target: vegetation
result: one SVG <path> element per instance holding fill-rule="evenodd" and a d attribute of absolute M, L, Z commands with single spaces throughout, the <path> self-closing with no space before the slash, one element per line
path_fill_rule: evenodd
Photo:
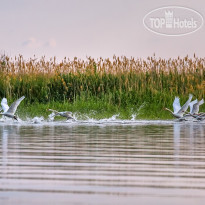
<path fill-rule="evenodd" d="M 165 60 L 160 58 L 156 60 L 155 56 L 146 58 L 146 60 L 114 56 L 112 60 L 102 58 L 95 60 L 91 58 L 87 58 L 87 60 L 83 60 L 75 58 L 72 61 L 66 58 L 61 62 L 56 62 L 55 57 L 46 62 L 44 57 L 38 60 L 36 59 L 24 60 L 22 56 L 12 59 L 6 56 L 2 56 L 0 60 L 0 97 L 7 97 L 8 101 L 10 102 L 25 94 L 26 99 L 21 103 L 25 105 L 20 107 L 21 111 L 32 116 L 41 112 L 47 115 L 46 109 L 49 107 L 61 110 L 69 110 L 74 112 L 87 113 L 93 113 L 97 118 L 106 117 L 119 113 L 121 118 L 131 118 L 132 113 L 137 114 L 138 118 L 169 118 L 172 116 L 162 109 L 166 107 L 172 108 L 172 104 L 175 96 L 179 96 L 182 103 L 186 101 L 189 93 L 193 93 L 196 98 L 200 99 L 205 96 L 205 58 L 189 57 Z M 203 111 L 205 106 L 201 106 Z"/>

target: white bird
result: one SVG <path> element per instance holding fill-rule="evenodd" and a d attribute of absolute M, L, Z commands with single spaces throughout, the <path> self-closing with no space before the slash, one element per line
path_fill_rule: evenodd
<path fill-rule="evenodd" d="M 190 114 L 197 115 L 199 112 L 199 106 L 203 104 L 204 104 L 204 99 L 201 100 L 194 104 L 193 105 L 192 113 Z"/>
<path fill-rule="evenodd" d="M 9 107 L 7 101 L 6 97 L 5 99 L 4 97 L 1 102 L 1 106 L 4 112 L 4 113 L 8 111 Z"/>
<path fill-rule="evenodd" d="M 23 96 L 17 100 L 11 104 L 11 105 L 6 112 L 0 113 L 0 115 L 2 115 L 13 119 L 18 120 L 17 117 L 16 115 L 15 117 L 15 113 L 17 109 L 17 108 L 22 100 L 26 97 L 24 96 Z M 7 107 L 5 106 L 7 102 L 7 100 L 5 101 L 4 99 L 4 106 L 6 107 L 1 106 L 3 107 L 3 109 Z"/>
<path fill-rule="evenodd" d="M 193 105 L 197 103 L 199 101 L 197 99 L 189 103 L 190 110 L 190 114 L 193 114 Z"/>
<path fill-rule="evenodd" d="M 73 117 L 71 117 L 72 112 L 65 111 L 63 112 L 59 112 L 55 110 L 51 109 L 47 109 L 50 111 L 54 112 L 55 114 L 55 116 L 59 116 L 66 117 L 68 121 L 68 119 L 73 119 Z"/>
<path fill-rule="evenodd" d="M 188 108 L 193 96 L 192 94 L 189 94 L 189 98 L 185 104 L 181 107 L 180 102 L 180 101 L 179 97 L 175 97 L 175 99 L 173 103 L 173 107 L 174 111 L 173 113 L 170 109 L 166 108 L 164 109 L 172 113 L 173 116 L 177 118 L 182 118 Z"/>

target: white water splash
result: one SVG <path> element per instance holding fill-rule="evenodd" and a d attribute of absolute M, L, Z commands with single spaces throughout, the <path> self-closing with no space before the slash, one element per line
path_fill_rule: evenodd
<path fill-rule="evenodd" d="M 101 122 L 109 122 L 118 121 L 118 118 L 120 114 L 115 114 L 117 115 L 113 115 L 112 117 L 99 120 Z"/>
<path fill-rule="evenodd" d="M 139 106 L 139 107 L 136 111 L 135 113 L 132 107 L 131 111 L 132 115 L 131 116 L 131 121 L 133 121 L 137 120 L 137 118 L 141 113 L 142 110 L 146 104 L 146 102 L 143 103 L 143 104 Z"/>
<path fill-rule="evenodd" d="M 120 114 L 116 114 L 112 116 L 109 118 L 99 119 L 91 118 L 88 116 L 84 114 L 83 117 L 84 118 L 82 121 L 82 115 L 79 113 L 75 113 L 72 115 L 74 119 L 64 120 L 66 119 L 58 120 L 54 120 L 55 113 L 51 113 L 46 120 L 43 116 L 39 117 L 37 116 L 33 118 L 27 118 L 26 120 L 22 120 L 18 117 L 18 121 L 8 118 L 0 118 L 0 125 L 15 125 L 29 125 L 33 124 L 44 125 L 52 126 L 59 125 L 67 126 L 71 125 L 72 126 L 78 125 L 93 126 L 94 125 L 101 126 L 124 125 L 143 125 L 154 124 L 152 125 L 159 124 L 164 124 L 185 123 L 194 123 L 185 121 L 181 122 L 177 122 L 174 118 L 174 120 L 142 120 L 136 119 L 137 115 L 138 114 L 132 114 L 132 116 L 130 120 L 123 120 L 119 118 Z M 205 121 L 201 122 L 197 122 L 200 123 L 205 123 Z"/>
<path fill-rule="evenodd" d="M 48 115 L 48 121 L 54 121 L 55 115 L 55 113 L 53 111 L 52 113 Z"/>
<path fill-rule="evenodd" d="M 32 120 L 33 123 L 36 124 L 42 123 L 44 121 L 44 117 L 34 117 Z"/>
<path fill-rule="evenodd" d="M 5 116 L 3 116 L 0 118 L 0 122 L 12 122 L 14 120 Z"/>
<path fill-rule="evenodd" d="M 139 105 L 141 106 L 137 109 L 137 113 L 135 117 L 135 118 L 140 114 L 141 110 L 145 107 L 146 103 L 145 101 L 142 105 Z"/>
<path fill-rule="evenodd" d="M 136 119 L 137 114 L 132 114 L 131 119 L 131 121 L 137 120 Z"/>

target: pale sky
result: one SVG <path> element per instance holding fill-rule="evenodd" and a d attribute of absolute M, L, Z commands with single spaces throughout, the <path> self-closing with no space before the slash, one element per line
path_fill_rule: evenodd
<path fill-rule="evenodd" d="M 68 57 L 71 59 L 76 56 L 84 60 L 88 56 L 96 58 L 101 57 L 106 58 L 115 55 L 119 56 L 124 55 L 128 57 L 145 58 L 151 56 L 155 53 L 157 57 L 165 58 L 189 55 L 193 57 L 193 53 L 200 57 L 205 57 L 205 26 L 196 32 L 185 36 L 164 36 L 158 35 L 147 30 L 143 24 L 143 17 L 152 10 L 164 6 L 169 6 L 176 5 L 190 8 L 196 10 L 205 18 L 205 0 L 192 0 L 188 1 L 182 0 L 95 0 L 0 0 L 0 17 L 1 21 L 0 32 L 0 54 L 4 53 L 12 57 L 21 54 L 26 58 L 33 57 L 34 53 L 38 57 L 45 55 L 47 58 L 56 56 L 58 60 Z"/>

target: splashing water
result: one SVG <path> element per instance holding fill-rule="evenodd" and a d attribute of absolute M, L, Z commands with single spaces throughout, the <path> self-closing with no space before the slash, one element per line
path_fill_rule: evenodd
<path fill-rule="evenodd" d="M 3 116 L 0 118 L 0 122 L 12 122 L 14 120 L 5 116 Z"/>
<path fill-rule="evenodd" d="M 42 116 L 39 117 L 37 116 L 33 118 L 26 118 L 26 120 L 22 120 L 18 117 L 18 121 L 2 116 L 2 118 L 0 118 L 0 124 L 2 123 L 11 124 L 28 125 L 32 124 L 49 125 L 57 125 L 55 124 L 62 125 L 69 125 L 67 124 L 74 125 L 103 125 L 132 125 L 141 124 L 139 125 L 148 124 L 163 124 L 184 123 L 190 123 L 190 121 L 188 122 L 186 121 L 180 122 L 176 120 L 144 120 L 136 119 L 139 114 L 139 111 L 143 108 L 144 104 L 138 108 L 138 112 L 131 115 L 131 119 L 121 119 L 119 118 L 120 114 L 116 114 L 108 118 L 101 119 L 97 119 L 93 117 L 90 117 L 90 115 L 82 114 L 78 112 L 72 114 L 73 119 L 65 120 L 66 119 L 59 120 L 55 120 L 55 114 L 53 111 L 50 115 L 49 114 L 47 119 L 46 119 Z M 198 122 L 199 123 L 205 123 L 205 120 Z"/>
<path fill-rule="evenodd" d="M 140 106 L 137 110 L 137 113 L 135 117 L 137 117 L 140 113 L 143 108 L 144 108 L 147 103 L 145 102 L 141 105 Z"/>
<path fill-rule="evenodd" d="M 142 110 L 146 104 L 146 102 L 142 103 L 139 107 L 135 113 L 132 107 L 131 110 L 132 114 L 131 117 L 131 121 L 135 121 L 136 119 L 140 114 Z"/>
<path fill-rule="evenodd" d="M 117 115 L 113 115 L 112 117 L 99 120 L 101 122 L 109 122 L 116 121 L 120 114 L 115 114 Z"/>
<path fill-rule="evenodd" d="M 48 115 L 48 121 L 54 121 L 55 115 L 55 113 L 53 111 L 52 113 Z"/>
<path fill-rule="evenodd" d="M 131 119 L 131 121 L 137 120 L 136 119 L 137 114 L 132 114 Z"/>
<path fill-rule="evenodd" d="M 44 117 L 34 117 L 32 120 L 32 121 L 34 124 L 38 124 L 44 121 Z"/>

